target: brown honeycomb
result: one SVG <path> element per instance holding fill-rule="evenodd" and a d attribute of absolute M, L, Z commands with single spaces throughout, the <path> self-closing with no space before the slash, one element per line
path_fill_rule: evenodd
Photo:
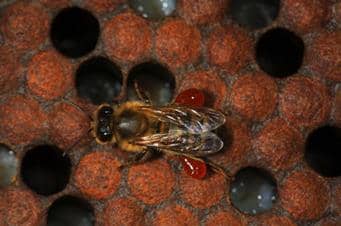
<path fill-rule="evenodd" d="M 148 226 L 216 225 L 223 226 L 266 225 L 283 226 L 318 225 L 335 226 L 341 224 L 341 177 L 340 168 L 327 167 L 326 164 L 341 164 L 340 153 L 324 154 L 316 153 L 328 163 L 316 163 L 316 157 L 304 153 L 308 146 L 314 151 L 321 143 L 314 134 L 319 128 L 340 133 L 341 121 L 341 4 L 335 0 L 282 0 L 273 20 L 258 23 L 247 15 L 231 12 L 230 3 L 237 0 L 179 0 L 173 14 L 161 20 L 148 20 L 134 11 L 126 0 L 34 0 L 26 1 L 0 0 L 0 143 L 10 147 L 21 164 L 29 151 L 41 145 L 48 148 L 58 147 L 58 159 L 71 158 L 71 168 L 68 183 L 53 194 L 39 192 L 27 183 L 27 179 L 50 176 L 62 177 L 63 161 L 56 165 L 53 159 L 45 164 L 50 172 L 42 172 L 38 164 L 18 167 L 16 179 L 9 185 L 0 188 L 0 226 L 46 226 L 56 214 L 68 214 L 73 218 L 91 215 L 86 226 Z M 98 145 L 89 132 L 92 114 L 103 95 L 113 97 L 113 102 L 125 101 L 134 67 L 144 63 L 151 65 L 159 64 L 173 76 L 170 80 L 156 77 L 158 73 L 145 75 L 151 83 L 175 84 L 174 90 L 165 93 L 173 100 L 178 92 L 195 87 L 205 93 L 205 105 L 222 110 L 226 116 L 226 123 L 218 133 L 224 140 L 224 149 L 209 159 L 222 166 L 232 177 L 228 178 L 212 172 L 202 180 L 193 179 L 185 173 L 176 158 L 161 156 L 142 164 L 119 168 L 121 162 L 130 156 L 112 145 Z M 278 199 L 272 208 L 265 213 L 252 215 L 242 212 L 232 204 L 229 192 L 233 176 L 241 169 L 248 167 L 259 167 L 269 172 L 277 182 Z M 82 26 L 89 29 L 98 23 L 98 40 L 91 44 L 94 32 L 77 43 L 64 43 L 81 47 L 76 54 L 60 51 L 55 44 L 63 29 L 53 37 L 52 25 L 57 14 L 67 7 L 77 7 Z M 80 86 L 84 84 L 89 92 L 99 83 L 109 81 L 110 73 L 115 74 L 116 83 L 109 88 L 116 91 L 100 94 L 78 95 Z M 295 41 L 298 36 L 304 45 L 303 59 L 296 59 L 295 52 L 286 51 L 285 45 L 301 45 Z M 258 48 L 259 41 L 265 33 L 276 30 L 276 41 L 269 39 Z M 62 203 L 69 203 L 76 200 L 75 204 L 62 212 L 56 210 Z M 46 182 L 32 179 L 32 183 L 42 186 L 55 186 L 53 181 Z M 297 36 L 288 42 L 282 38 L 291 32 Z M 102 62 L 104 57 L 115 66 L 98 64 Z M 77 23 L 77 17 L 70 16 L 70 24 Z M 76 26 L 63 34 L 78 32 Z M 88 62 L 84 70 L 79 70 L 80 64 Z M 78 76 L 88 79 L 80 85 Z M 99 75 L 97 79 L 90 79 L 94 73 Z M 283 55 L 273 54 L 282 50 Z M 81 46 L 93 44 L 93 48 Z M 234 3 L 233 10 L 240 6 Z"/>

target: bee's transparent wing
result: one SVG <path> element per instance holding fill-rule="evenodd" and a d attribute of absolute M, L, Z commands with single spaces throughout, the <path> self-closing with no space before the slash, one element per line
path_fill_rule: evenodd
<path fill-rule="evenodd" d="M 167 150 L 181 154 L 187 154 L 195 156 L 205 156 L 219 151 L 223 146 L 223 141 L 215 134 L 211 132 L 207 132 L 200 134 L 191 134 L 184 131 L 178 130 L 172 130 L 168 132 L 170 133 L 156 134 L 140 137 L 135 138 L 131 143 L 137 145 L 148 147 L 156 148 L 162 150 L 162 149 Z"/>
<path fill-rule="evenodd" d="M 209 108 L 198 108 L 194 109 L 185 107 L 178 106 L 164 107 L 157 108 L 150 106 L 142 106 L 141 110 L 163 122 L 168 122 L 179 127 L 179 129 L 186 131 L 193 134 L 198 134 L 207 132 L 215 129 L 225 123 L 225 118 L 224 114 L 216 110 Z"/>

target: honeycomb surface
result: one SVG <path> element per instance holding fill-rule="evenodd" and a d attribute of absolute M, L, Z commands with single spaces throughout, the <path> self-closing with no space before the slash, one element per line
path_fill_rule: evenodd
<path fill-rule="evenodd" d="M 309 145 L 319 147 L 315 140 L 322 139 L 327 153 L 334 145 L 326 145 L 324 141 L 331 137 L 330 143 L 340 145 L 341 111 L 341 4 L 334 0 L 278 0 L 278 13 L 273 17 L 270 10 L 266 23 L 257 23 L 238 13 L 238 7 L 227 0 L 177 0 L 175 12 L 160 20 L 149 20 L 132 9 L 126 0 L 45 0 L 15 1 L 0 1 L 0 144 L 16 156 L 17 172 L 0 190 L 0 226 L 30 226 L 53 225 L 53 213 L 75 219 L 73 225 L 125 225 L 129 226 L 204 225 L 210 226 L 267 225 L 281 226 L 302 225 L 335 226 L 341 225 L 341 193 L 340 150 L 320 155 L 321 161 L 309 160 L 305 154 Z M 233 177 L 227 178 L 220 174 L 211 172 L 201 181 L 186 175 L 178 158 L 163 155 L 142 164 L 119 168 L 120 163 L 128 159 L 130 155 L 114 145 L 98 145 L 90 132 L 92 114 L 103 99 L 116 103 L 126 101 L 131 84 L 128 76 L 144 63 L 149 76 L 140 79 L 153 92 L 158 93 L 161 89 L 163 94 L 155 97 L 161 103 L 169 103 L 182 91 L 192 88 L 201 89 L 205 94 L 206 106 L 221 110 L 226 116 L 226 122 L 223 126 L 225 147 L 219 153 L 209 156 L 210 160 L 222 166 Z M 263 213 L 249 214 L 238 209 L 231 201 L 231 184 L 238 171 L 248 167 L 255 167 L 266 171 L 274 179 L 278 193 L 273 207 Z M 69 52 L 57 48 L 54 39 L 70 31 L 55 29 L 57 15 L 64 10 L 77 8 L 75 14 L 62 21 L 63 26 L 68 23 L 89 28 L 89 34 Z M 336 137 L 311 134 L 327 127 L 336 133 Z M 98 93 L 97 83 L 108 83 L 108 88 Z M 43 146 L 49 152 L 30 156 L 31 151 L 41 151 Z M 85 77 L 97 73 L 103 74 L 97 79 Z M 64 203 L 64 210 L 60 212 L 56 210 L 60 202 Z M 51 174 L 40 172 L 51 168 L 56 171 Z M 92 17 L 83 14 L 79 9 L 87 11 Z M 5 163 L 0 159 L 0 173 Z M 168 76 L 159 78 L 160 73 Z M 56 175 L 53 180 L 48 175 Z M 95 94 L 90 93 L 94 86 Z"/>

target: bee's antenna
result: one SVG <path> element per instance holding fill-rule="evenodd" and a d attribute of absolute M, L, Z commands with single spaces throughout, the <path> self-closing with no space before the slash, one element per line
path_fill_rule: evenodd
<path fill-rule="evenodd" d="M 87 111 L 80 106 L 69 100 L 62 98 L 62 101 L 71 105 L 82 111 L 82 112 L 86 113 L 87 116 L 90 121 L 93 121 L 93 119 L 92 115 L 88 114 Z"/>
<path fill-rule="evenodd" d="M 86 134 L 82 136 L 69 146 L 67 146 L 67 149 L 63 152 L 63 156 L 64 155 L 69 151 L 71 150 L 81 142 L 81 140 L 93 130 L 93 126 L 92 125 L 93 119 L 92 115 L 88 114 L 88 112 L 80 106 L 71 101 L 64 98 L 62 98 L 62 102 L 69 104 L 73 106 L 79 110 L 85 113 L 89 120 L 90 120 L 91 124 L 89 129 Z"/>
<path fill-rule="evenodd" d="M 73 143 L 66 149 L 68 150 L 65 150 L 63 154 L 67 153 L 68 152 L 73 149 L 73 148 L 79 144 L 84 137 L 84 135 L 82 136 Z"/>
<path fill-rule="evenodd" d="M 147 93 L 141 89 L 140 88 L 139 84 L 138 84 L 137 80 L 134 80 L 134 86 L 136 93 L 138 97 L 141 101 L 151 105 L 152 103 L 151 99 Z"/>

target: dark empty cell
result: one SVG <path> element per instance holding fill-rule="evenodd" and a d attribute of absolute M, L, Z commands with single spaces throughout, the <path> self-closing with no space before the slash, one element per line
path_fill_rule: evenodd
<path fill-rule="evenodd" d="M 75 197 L 71 196 L 63 196 L 55 201 L 50 207 L 48 211 L 47 218 L 47 226 L 91 226 L 95 225 L 95 217 L 93 207 L 87 201 L 80 198 Z"/>
<path fill-rule="evenodd" d="M 4 44 L 4 38 L 2 33 L 0 30 L 0 46 Z"/>
<path fill-rule="evenodd" d="M 76 73 L 76 87 L 79 97 L 86 99 L 92 102 L 93 104 L 110 103 L 118 96 L 121 90 L 122 82 L 122 74 L 119 67 L 109 60 L 103 57 L 94 57 L 82 63 L 78 69 Z"/>
<path fill-rule="evenodd" d="M 318 173 L 323 176 L 328 177 L 334 177 L 341 176 L 341 128 L 333 126 L 328 125 L 319 128 L 310 133 L 306 141 L 305 150 L 305 159 L 310 167 L 314 169 Z"/>
<path fill-rule="evenodd" d="M 239 171 L 235 176 L 231 184 L 230 189 L 230 198 L 234 207 L 247 214 L 254 215 L 262 213 L 270 210 L 277 199 L 277 186 L 275 181 L 269 173 L 262 169 L 252 167 L 248 167 Z"/>
<path fill-rule="evenodd" d="M 21 170 L 21 174 L 23 182 L 30 188 L 37 193 L 43 195 L 47 196 L 61 191 L 65 188 L 69 180 L 71 171 L 71 162 L 68 156 L 61 150 L 54 146 L 42 145 L 33 148 L 27 151 L 22 161 Z"/>
<path fill-rule="evenodd" d="M 282 78 L 289 76 L 297 72 L 301 66 L 303 58 L 304 52 L 304 44 L 302 39 L 292 32 L 288 30 L 281 28 L 277 28 L 269 31 L 264 34 L 259 40 L 256 46 L 256 60 L 261 69 L 273 77 Z"/>
<path fill-rule="evenodd" d="M 18 168 L 18 161 L 16 157 L 14 152 L 7 146 L 3 144 L 0 144 L 0 189 L 9 185 L 16 179 Z"/>
<path fill-rule="evenodd" d="M 257 29 L 265 27 L 271 23 L 277 16 L 279 11 L 280 5 L 280 0 L 232 0 L 230 3 L 230 11 L 234 20 L 241 25 L 246 27 L 250 29 Z"/>
<path fill-rule="evenodd" d="M 148 62 L 136 66 L 131 70 L 128 76 L 127 93 L 129 100 L 138 100 L 138 98 L 134 83 L 137 82 L 138 88 L 146 99 L 150 99 L 153 105 L 160 105 L 158 106 L 167 105 L 172 99 L 174 94 L 175 84 L 175 80 L 171 72 L 165 67 L 160 64 L 153 62 Z"/>
<path fill-rule="evenodd" d="M 95 48 L 99 35 L 100 30 L 99 23 L 95 17 L 87 10 L 76 7 L 64 8 L 52 21 L 50 32 L 50 35 L 52 42 L 56 49 L 64 55 L 68 57 L 75 58 L 83 56 L 91 51 Z"/>

